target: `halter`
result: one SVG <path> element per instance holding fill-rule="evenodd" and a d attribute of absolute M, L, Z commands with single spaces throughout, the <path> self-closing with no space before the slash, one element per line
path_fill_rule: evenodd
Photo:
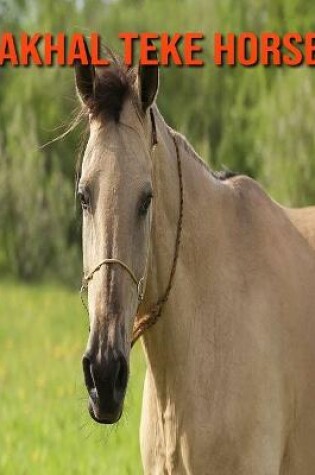
<path fill-rule="evenodd" d="M 109 265 L 116 264 L 120 265 L 123 269 L 127 271 L 130 276 L 137 287 L 138 299 L 140 303 L 143 299 L 144 295 L 144 287 L 145 275 L 138 280 L 137 279 L 134 273 L 128 265 L 119 259 L 113 258 L 107 258 L 102 261 L 95 267 L 93 271 L 89 273 L 86 277 L 83 277 L 81 291 L 82 291 L 88 287 L 88 282 L 93 279 L 94 274 L 101 269 L 102 265 Z"/>
<path fill-rule="evenodd" d="M 170 131 L 171 136 L 175 145 L 179 185 L 179 215 L 178 219 L 174 254 L 168 284 L 163 295 L 151 309 L 143 316 L 138 315 L 139 307 L 144 298 L 146 281 L 147 278 L 150 247 L 148 251 L 144 272 L 142 277 L 138 280 L 132 269 L 123 261 L 117 258 L 108 258 L 104 259 L 87 275 L 83 276 L 81 290 L 80 290 L 82 302 L 88 313 L 88 309 L 82 297 L 82 292 L 88 288 L 88 284 L 93 278 L 95 273 L 99 271 L 103 266 L 118 265 L 128 273 L 137 288 L 138 302 L 138 307 L 133 330 L 133 334 L 131 347 L 145 331 L 156 323 L 162 312 L 164 306 L 168 299 L 172 286 L 177 264 L 181 239 L 183 215 L 183 183 L 181 162 L 178 145 L 174 133 Z M 151 155 L 158 142 L 157 137 L 157 131 L 153 111 L 150 107 L 150 116 L 152 128 L 152 138 Z M 152 213 L 149 218 L 152 219 Z"/>

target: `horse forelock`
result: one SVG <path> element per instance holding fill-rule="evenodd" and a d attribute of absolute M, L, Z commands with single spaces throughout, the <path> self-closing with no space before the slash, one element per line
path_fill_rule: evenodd
<path fill-rule="evenodd" d="M 134 100 L 134 95 L 133 88 L 136 77 L 136 69 L 128 67 L 124 64 L 118 56 L 113 55 L 111 65 L 106 67 L 97 69 L 95 80 L 94 93 L 88 100 L 85 106 L 88 112 L 92 118 L 100 120 L 104 122 L 112 120 L 118 123 L 125 101 L 129 98 Z"/>
<path fill-rule="evenodd" d="M 73 121 L 78 123 L 83 119 L 88 116 L 92 119 L 97 120 L 104 124 L 110 121 L 119 122 L 121 113 L 125 103 L 129 98 L 137 108 L 138 104 L 134 88 L 137 72 L 136 68 L 129 67 L 125 65 L 120 57 L 108 48 L 105 50 L 111 61 L 111 65 L 101 68 L 97 68 L 95 79 L 94 94 L 83 104 L 81 109 Z M 88 131 L 86 130 L 83 134 L 76 164 L 76 191 L 81 174 L 81 170 L 85 147 L 86 147 Z"/>

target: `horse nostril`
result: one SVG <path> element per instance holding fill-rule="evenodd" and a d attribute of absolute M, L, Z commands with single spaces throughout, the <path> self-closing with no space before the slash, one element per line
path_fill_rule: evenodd
<path fill-rule="evenodd" d="M 84 376 L 85 384 L 88 390 L 89 391 L 95 388 L 95 384 L 94 379 L 92 373 L 91 362 L 88 356 L 86 355 L 84 355 L 82 361 L 83 370 Z"/>
<path fill-rule="evenodd" d="M 111 400 L 117 403 L 122 400 L 126 390 L 128 378 L 128 366 L 126 358 L 121 354 L 117 355 L 116 358 L 112 357 L 106 360 L 103 360 L 103 364 L 96 367 L 94 360 L 90 355 L 86 354 L 83 357 L 82 362 L 85 384 L 91 400 L 94 404 L 98 405 L 102 403 L 109 405 Z"/>
<path fill-rule="evenodd" d="M 128 374 L 128 368 L 127 363 L 125 357 L 121 355 L 118 360 L 117 365 L 116 375 L 114 384 L 115 386 L 115 390 L 119 392 L 124 392 L 126 388 L 127 384 Z"/>

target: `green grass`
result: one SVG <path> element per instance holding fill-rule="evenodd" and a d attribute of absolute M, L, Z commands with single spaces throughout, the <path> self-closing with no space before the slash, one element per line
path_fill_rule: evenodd
<path fill-rule="evenodd" d="M 140 345 L 133 350 L 130 381 L 124 414 L 118 426 L 99 426 L 90 419 L 86 407 L 86 392 L 84 388 L 81 367 L 81 357 L 85 347 L 88 332 L 87 317 L 81 305 L 79 295 L 53 286 L 29 286 L 1 282 L 0 290 L 0 474 L 4 475 L 101 474 L 116 475 L 141 474 L 141 468 L 138 435 L 144 367 Z"/>

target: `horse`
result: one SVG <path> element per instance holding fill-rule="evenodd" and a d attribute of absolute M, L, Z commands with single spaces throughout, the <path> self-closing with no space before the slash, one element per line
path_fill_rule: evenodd
<path fill-rule="evenodd" d="M 83 287 L 88 287 L 88 305 L 90 329 L 83 365 L 90 416 L 100 424 L 112 424 L 118 421 L 122 413 L 129 375 L 129 362 L 132 345 L 141 336 L 146 363 L 140 434 L 141 455 L 145 474 L 242 475 L 313 475 L 315 464 L 315 288 L 315 208 L 290 210 L 275 202 L 255 180 L 245 176 L 212 172 L 182 135 L 167 125 L 156 103 L 159 86 L 158 66 L 127 67 L 114 56 L 110 66 L 97 70 L 91 65 L 75 64 L 75 82 L 83 113 L 89 119 L 89 135 L 77 178 L 77 193 L 82 205 Z"/>

